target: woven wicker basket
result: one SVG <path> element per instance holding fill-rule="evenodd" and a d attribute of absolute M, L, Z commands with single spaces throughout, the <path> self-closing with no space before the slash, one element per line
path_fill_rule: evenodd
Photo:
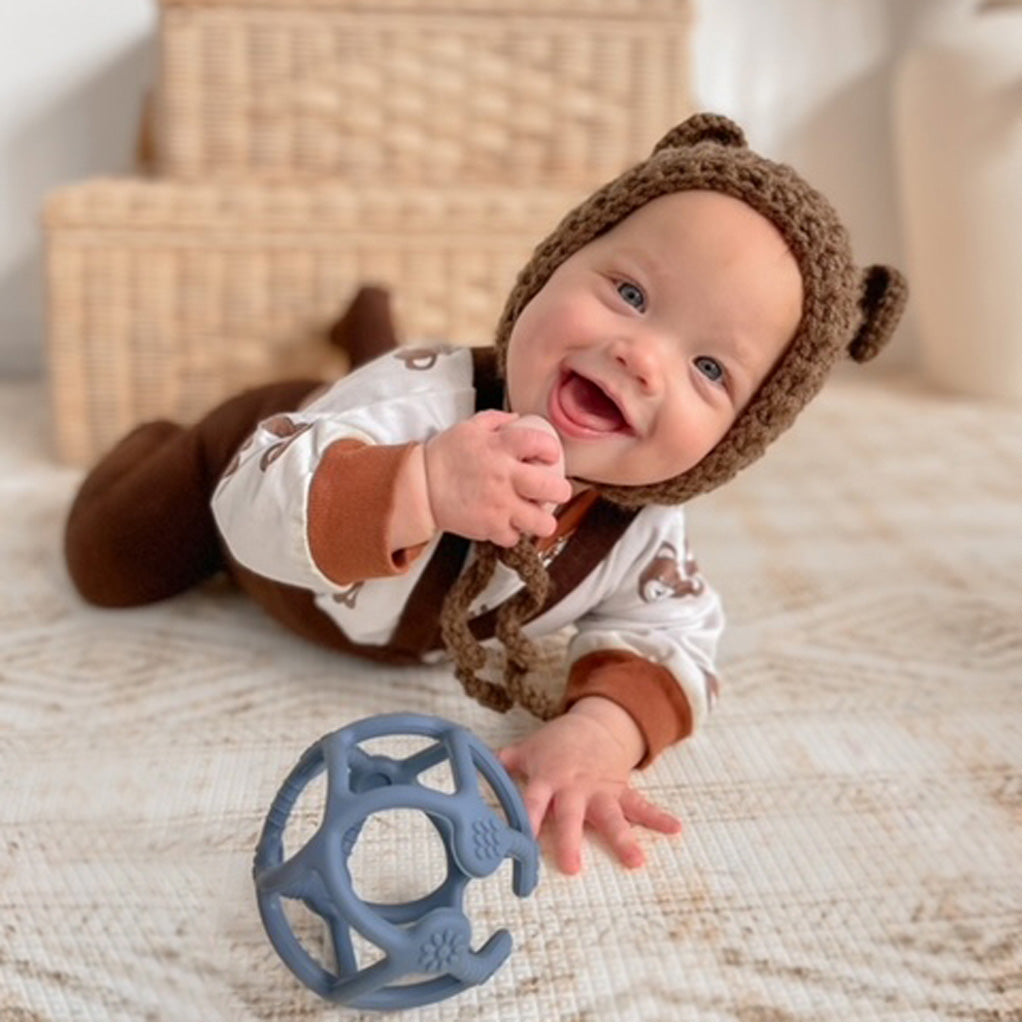
<path fill-rule="evenodd" d="M 88 463 L 138 421 L 165 416 L 190 420 L 237 388 L 283 376 L 306 374 L 336 376 L 346 368 L 325 340 L 326 331 L 360 284 L 375 282 L 392 288 L 396 320 L 405 339 L 487 343 L 512 281 L 534 246 L 580 196 L 576 191 L 499 188 L 394 190 L 323 183 L 314 187 L 190 184 L 102 178 L 53 192 L 46 207 L 50 374 L 58 456 L 74 465 Z"/>
<path fill-rule="evenodd" d="M 350 181 L 401 184 L 539 184 L 590 187 L 646 155 L 652 142 L 689 112 L 689 0 L 161 0 L 161 75 L 153 114 L 158 173 L 185 179 L 260 175 L 265 181 L 336 175 Z"/>

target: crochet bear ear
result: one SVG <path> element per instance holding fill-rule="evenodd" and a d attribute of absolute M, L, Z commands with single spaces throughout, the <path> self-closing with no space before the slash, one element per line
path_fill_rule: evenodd
<path fill-rule="evenodd" d="M 704 141 L 710 141 L 725 146 L 743 148 L 747 145 L 745 136 L 741 128 L 731 120 L 721 115 L 706 113 L 693 115 L 670 130 L 654 147 L 654 153 L 670 148 L 688 147 Z"/>
<path fill-rule="evenodd" d="M 848 352 L 855 361 L 862 363 L 874 358 L 890 339 L 903 312 L 908 296 L 908 285 L 903 275 L 895 269 L 884 265 L 871 265 L 862 273 L 859 306 L 862 318 L 856 334 L 848 346 Z"/>

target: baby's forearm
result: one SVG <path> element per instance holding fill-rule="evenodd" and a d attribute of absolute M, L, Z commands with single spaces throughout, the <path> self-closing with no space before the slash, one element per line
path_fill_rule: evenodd
<path fill-rule="evenodd" d="M 425 465 L 423 445 L 415 445 L 401 466 L 395 482 L 394 501 L 387 528 L 389 550 L 394 551 L 415 547 L 429 542 L 437 531 L 437 527 L 430 504 Z"/>

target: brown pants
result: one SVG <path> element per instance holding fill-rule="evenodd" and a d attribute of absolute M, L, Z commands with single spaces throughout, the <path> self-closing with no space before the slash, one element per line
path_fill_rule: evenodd
<path fill-rule="evenodd" d="M 258 422 L 276 413 L 295 410 L 321 381 L 297 380 L 268 385 L 231 397 L 190 428 L 164 420 L 145 423 L 130 433 L 100 460 L 84 480 L 72 504 L 65 528 L 65 556 L 71 579 L 84 599 L 95 605 L 113 608 L 141 605 L 169 598 L 197 585 L 221 571 L 226 571 L 256 603 L 284 626 L 310 641 L 352 654 L 393 663 L 414 662 L 415 657 L 392 650 L 353 644 L 315 604 L 312 593 L 257 575 L 233 560 L 222 544 L 209 503 L 224 469 Z"/>
<path fill-rule="evenodd" d="M 65 534 L 66 559 L 73 582 L 86 601 L 106 607 L 125 607 L 159 601 L 186 590 L 227 567 L 247 589 L 260 586 L 224 553 L 210 509 L 210 497 L 230 459 L 259 422 L 275 413 L 295 410 L 321 381 L 293 380 L 253 389 L 225 401 L 195 425 L 187 428 L 164 420 L 140 425 L 103 457 L 83 482 L 70 511 Z M 363 286 L 330 332 L 333 345 L 348 353 L 352 369 L 397 345 L 397 336 L 391 316 L 389 292 L 377 286 Z M 281 595 L 267 591 L 264 601 L 274 615 Z M 289 602 L 294 596 L 295 588 L 282 588 Z"/>
<path fill-rule="evenodd" d="M 229 460 L 262 419 L 279 412 L 295 410 L 320 381 L 296 380 L 259 387 L 228 399 L 190 428 L 165 420 L 145 423 L 133 430 L 99 461 L 84 480 L 71 506 L 65 529 L 65 557 L 73 583 L 88 602 L 106 607 L 126 607 L 159 601 L 189 589 L 222 570 L 231 568 L 218 534 L 210 506 L 212 494 Z"/>

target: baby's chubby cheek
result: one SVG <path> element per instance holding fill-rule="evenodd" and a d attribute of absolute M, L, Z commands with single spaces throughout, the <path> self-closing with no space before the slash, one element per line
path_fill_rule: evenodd
<path fill-rule="evenodd" d="M 565 477 L 565 455 L 561 440 L 555 428 L 544 418 L 535 414 L 525 414 L 505 425 L 502 429 L 529 429 L 539 431 L 550 435 L 555 441 L 558 447 L 558 457 L 555 463 L 544 463 L 539 460 L 530 460 L 535 463 L 549 467 L 552 473 L 560 477 Z M 544 508 L 549 511 L 553 511 L 557 506 L 557 502 L 544 503 Z"/>

